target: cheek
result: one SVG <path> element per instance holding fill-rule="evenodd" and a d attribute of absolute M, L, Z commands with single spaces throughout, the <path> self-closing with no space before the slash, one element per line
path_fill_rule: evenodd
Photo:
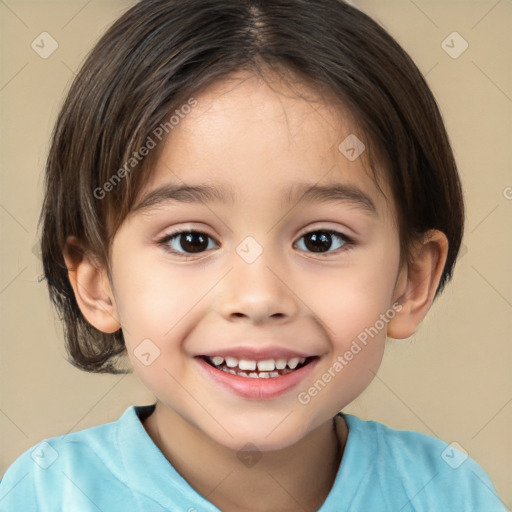
<path fill-rule="evenodd" d="M 374 378 L 382 361 L 386 341 L 387 325 L 396 314 L 390 303 L 398 266 L 398 251 L 392 246 L 385 251 L 359 253 L 357 263 L 330 274 L 330 279 L 322 279 L 317 281 L 322 286 L 314 286 L 309 290 L 308 303 L 324 326 L 331 345 L 330 358 L 316 371 L 310 388 L 305 390 L 304 403 L 311 399 L 323 403 L 325 407 L 335 412 L 345 406 L 361 394 Z M 329 388 L 331 392 L 322 393 L 324 388 Z"/>
<path fill-rule="evenodd" d="M 318 366 L 308 385 L 309 387 L 303 390 L 307 395 L 298 398 L 300 403 L 305 404 L 315 400 L 319 409 L 329 411 L 334 414 L 356 399 L 368 386 L 374 378 L 382 361 L 386 339 L 386 324 L 380 315 L 385 313 L 385 309 L 379 307 L 377 301 L 369 308 L 366 294 L 361 294 L 357 299 L 346 303 L 347 307 L 338 310 L 336 320 L 330 322 L 332 331 L 329 335 L 331 347 L 331 351 L 323 364 Z"/>
<path fill-rule="evenodd" d="M 335 270 L 330 269 L 328 273 L 319 273 L 314 277 L 302 282 L 305 287 L 301 292 L 303 296 L 307 298 L 306 303 L 325 326 L 326 332 L 333 339 L 340 350 L 363 330 L 374 325 L 381 315 L 386 313 L 391 306 L 390 300 L 392 296 L 398 265 L 398 252 L 389 250 L 386 257 L 381 255 L 383 251 L 354 252 L 353 260 L 348 265 Z"/>
<path fill-rule="evenodd" d="M 198 303 L 208 292 L 214 280 L 209 278 L 203 273 L 193 273 L 185 267 L 175 266 L 172 270 L 170 264 L 161 258 L 146 258 L 134 256 L 128 260 L 120 261 L 116 271 L 117 282 L 116 287 L 116 304 L 121 322 L 128 332 L 131 343 L 137 343 L 144 338 L 162 340 L 176 337 L 175 333 L 182 325 L 187 323 L 187 318 L 192 315 L 195 307 Z"/>
<path fill-rule="evenodd" d="M 187 378 L 186 354 L 183 344 L 199 320 L 197 316 L 203 311 L 203 302 L 209 291 L 218 280 L 218 275 L 194 272 L 184 267 L 171 269 L 169 263 L 160 258 L 149 259 L 135 255 L 129 259 L 119 260 L 115 275 L 116 281 L 116 304 L 124 335 L 129 358 L 142 381 L 156 394 L 159 389 L 174 389 L 179 387 L 172 377 L 180 381 Z"/>

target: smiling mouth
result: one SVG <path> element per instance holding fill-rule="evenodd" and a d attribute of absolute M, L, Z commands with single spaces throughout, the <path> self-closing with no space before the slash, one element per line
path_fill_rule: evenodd
<path fill-rule="evenodd" d="M 267 379 L 275 378 L 289 374 L 304 367 L 317 358 L 317 356 L 309 357 L 297 357 L 289 359 L 267 359 L 258 361 L 247 359 L 238 359 L 233 357 L 211 356 L 199 356 L 208 364 L 218 370 L 226 373 L 242 377 L 263 379 Z"/>

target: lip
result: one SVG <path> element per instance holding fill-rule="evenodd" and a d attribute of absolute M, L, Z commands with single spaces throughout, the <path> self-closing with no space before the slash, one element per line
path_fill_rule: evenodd
<path fill-rule="evenodd" d="M 200 357 L 193 358 L 198 364 L 200 371 L 210 381 L 245 399 L 260 401 L 274 399 L 278 398 L 289 392 L 300 384 L 307 377 L 317 364 L 319 358 L 315 357 L 311 362 L 299 369 L 288 374 L 277 377 L 269 378 L 257 378 L 243 377 L 235 375 L 219 370 L 212 366 Z M 232 351 L 224 352 L 214 354 L 219 356 L 223 353 L 229 356 L 232 353 L 240 353 Z M 295 355 L 291 357 L 300 357 Z"/>

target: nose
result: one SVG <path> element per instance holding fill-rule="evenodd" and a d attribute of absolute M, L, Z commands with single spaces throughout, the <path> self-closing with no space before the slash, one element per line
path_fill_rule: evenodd
<path fill-rule="evenodd" d="M 222 281 L 218 306 L 219 313 L 228 321 L 244 321 L 259 324 L 270 322 L 286 323 L 297 316 L 299 308 L 298 298 L 293 291 L 293 284 L 290 274 L 283 270 L 279 271 L 273 264 L 264 257 L 265 251 L 254 263 L 247 263 L 236 255 L 232 269 Z"/>

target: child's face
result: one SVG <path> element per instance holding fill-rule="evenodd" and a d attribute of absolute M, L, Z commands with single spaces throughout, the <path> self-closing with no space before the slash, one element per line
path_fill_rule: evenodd
<path fill-rule="evenodd" d="M 232 189 L 228 200 L 166 201 L 151 209 L 134 211 L 117 231 L 112 248 L 112 289 L 128 352 L 137 374 L 174 417 L 178 417 L 233 450 L 250 441 L 262 450 L 282 448 L 295 442 L 331 418 L 369 385 L 381 362 L 386 338 L 386 325 L 395 312 L 391 309 L 399 294 L 395 287 L 399 274 L 399 242 L 390 190 L 382 183 L 388 202 L 378 191 L 359 157 L 351 162 L 337 147 L 353 130 L 346 117 L 332 107 L 299 99 L 277 82 L 272 86 L 285 94 L 277 94 L 255 78 L 240 83 L 218 84 L 196 98 L 199 104 L 171 131 L 152 178 L 139 198 L 160 186 L 206 186 Z M 256 378 L 235 376 L 212 367 L 200 358 L 205 355 L 254 360 L 313 357 L 312 362 L 285 377 Z M 321 200 L 313 196 L 300 201 L 302 186 L 333 186 L 337 184 L 359 190 L 372 201 L 375 211 L 354 195 Z M 156 241 L 173 231 L 199 231 L 189 240 L 177 235 L 166 245 L 181 254 L 172 254 Z M 328 235 L 333 230 L 354 240 L 354 245 L 344 244 L 343 237 Z M 363 345 L 365 327 L 373 330 Z"/>

